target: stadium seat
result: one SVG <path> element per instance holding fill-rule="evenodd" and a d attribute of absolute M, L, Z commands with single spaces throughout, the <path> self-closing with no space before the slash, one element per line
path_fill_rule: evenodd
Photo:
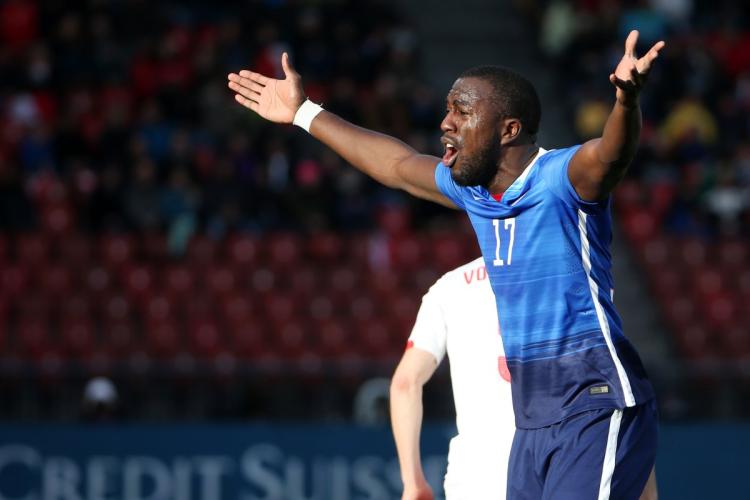
<path fill-rule="evenodd" d="M 51 246 L 49 241 L 44 237 L 42 233 L 29 233 L 18 237 L 15 245 L 16 261 L 28 268 L 33 269 L 40 265 L 46 264 L 50 259 L 50 250 Z"/>
<path fill-rule="evenodd" d="M 30 284 L 30 277 L 27 269 L 17 264 L 9 264 L 0 268 L 0 285 L 3 295 L 11 299 L 19 299 L 23 297 Z"/>
<path fill-rule="evenodd" d="M 138 338 L 132 323 L 128 320 L 120 321 L 103 322 L 101 329 L 101 343 L 115 360 L 125 360 L 135 353 L 138 348 Z"/>
<path fill-rule="evenodd" d="M 177 354 L 187 350 L 179 332 L 178 323 L 171 321 L 164 321 L 162 322 L 156 322 L 147 324 L 146 328 L 148 352 L 158 359 L 173 359 Z"/>
<path fill-rule="evenodd" d="M 193 273 L 189 267 L 181 265 L 175 265 L 166 269 L 162 279 L 165 292 L 174 298 L 182 299 L 192 294 L 195 288 L 195 279 Z"/>
<path fill-rule="evenodd" d="M 88 295 L 85 294 L 75 293 L 62 298 L 60 302 L 60 320 L 64 322 L 79 320 L 84 320 L 92 318 L 93 309 L 91 300 Z"/>
<path fill-rule="evenodd" d="M 639 248 L 654 236 L 657 230 L 657 222 L 655 216 L 646 209 L 633 209 L 633 210 L 623 214 L 622 223 L 623 230 L 629 240 Z"/>
<path fill-rule="evenodd" d="M 78 269 L 83 269 L 91 265 L 93 257 L 93 252 L 91 244 L 91 237 L 80 234 L 73 234 L 62 238 L 58 239 L 57 247 L 62 264 L 69 268 Z"/>
<path fill-rule="evenodd" d="M 233 324 L 228 328 L 229 336 L 231 340 L 228 346 L 233 348 L 238 357 L 246 359 L 252 359 L 270 356 L 270 354 L 273 349 L 265 333 L 267 327 L 262 323 L 254 319 L 249 320 Z"/>
<path fill-rule="evenodd" d="M 205 236 L 196 235 L 189 242 L 187 248 L 186 256 L 191 267 L 203 267 L 208 266 L 216 262 L 218 254 L 218 245 L 215 240 Z"/>
<path fill-rule="evenodd" d="M 101 238 L 100 243 L 101 250 L 100 250 L 103 263 L 111 270 L 118 269 L 125 264 L 129 263 L 135 257 L 135 243 L 133 237 L 122 235 L 106 235 Z"/>
<path fill-rule="evenodd" d="M 279 356 L 284 359 L 294 360 L 298 359 L 309 350 L 310 346 L 309 337 L 309 333 L 305 322 L 301 321 L 286 321 L 275 325 L 272 330 L 273 342 Z"/>
<path fill-rule="evenodd" d="M 101 298 L 99 308 L 101 318 L 105 321 L 125 321 L 133 317 L 134 310 L 129 299 L 126 295 L 119 293 L 114 293 Z"/>
<path fill-rule="evenodd" d="M 227 245 L 228 249 L 228 255 L 231 262 L 240 269 L 245 271 L 253 267 L 259 262 L 260 254 L 260 246 L 257 239 L 247 235 L 232 238 Z"/>
<path fill-rule="evenodd" d="M 62 323 L 60 332 L 61 334 L 61 346 L 65 354 L 75 360 L 85 360 L 94 350 L 95 346 L 94 329 L 92 323 L 86 319 L 80 319 Z"/>
<path fill-rule="evenodd" d="M 306 295 L 311 296 L 316 294 L 322 287 L 324 273 L 319 266 L 311 264 L 302 264 L 294 267 L 293 272 L 283 273 L 288 275 L 288 279 L 292 292 L 299 295 Z"/>
<path fill-rule="evenodd" d="M 173 306 L 173 302 L 167 294 L 161 293 L 157 293 L 145 299 L 142 305 L 142 316 L 147 323 L 162 323 L 174 319 L 176 314 L 175 307 Z"/>
<path fill-rule="evenodd" d="M 248 298 L 244 293 L 235 293 L 223 297 L 219 302 L 219 319 L 231 328 L 235 328 L 240 325 L 251 320 L 255 312 L 255 303 Z"/>
<path fill-rule="evenodd" d="M 275 270 L 287 269 L 299 265 L 302 259 L 302 253 L 303 245 L 301 239 L 293 233 L 278 233 L 268 236 L 266 240 L 267 250 L 267 263 Z"/>
<path fill-rule="evenodd" d="M 190 324 L 189 328 L 192 353 L 198 358 L 213 358 L 222 351 L 223 344 L 219 326 L 210 319 L 196 322 Z"/>
<path fill-rule="evenodd" d="M 155 280 L 153 271 L 149 266 L 140 264 L 128 265 L 123 268 L 121 281 L 124 285 L 126 294 L 132 299 L 138 301 L 142 300 L 146 295 L 150 293 Z"/>
<path fill-rule="evenodd" d="M 98 265 L 94 265 L 84 270 L 84 289 L 93 296 L 105 294 L 112 287 L 114 280 L 112 273 L 106 268 Z"/>
<path fill-rule="evenodd" d="M 27 359 L 37 360 L 43 358 L 46 354 L 57 351 L 55 344 L 49 333 L 49 329 L 47 324 L 38 318 L 31 318 L 27 319 L 21 319 L 17 324 L 16 330 L 17 334 L 16 345 L 17 352 L 23 357 Z"/>
<path fill-rule="evenodd" d="M 420 239 L 412 235 L 404 235 L 389 239 L 390 261 L 394 269 L 406 272 L 412 272 L 418 268 L 427 259 L 422 245 Z"/>
<path fill-rule="evenodd" d="M 329 232 L 314 233 L 307 238 L 307 252 L 313 262 L 318 262 L 332 264 L 339 262 L 344 252 L 342 238 L 335 233 Z"/>
<path fill-rule="evenodd" d="M 379 360 L 392 357 L 395 343 L 395 337 L 392 326 L 389 322 L 381 320 L 374 320 L 355 324 L 355 330 L 358 340 L 359 352 L 367 359 Z M 404 343 L 398 343 L 399 349 Z"/>
<path fill-rule="evenodd" d="M 45 295 L 53 297 L 64 297 L 70 294 L 72 290 L 77 289 L 77 279 L 78 275 L 73 273 L 71 269 L 64 265 L 52 265 L 48 267 L 37 269 L 37 282 L 40 286 L 41 290 Z"/>
<path fill-rule="evenodd" d="M 233 293 L 237 287 L 237 282 L 236 275 L 229 267 L 221 265 L 212 265 L 205 268 L 202 281 L 206 291 L 215 297 L 221 297 Z"/>

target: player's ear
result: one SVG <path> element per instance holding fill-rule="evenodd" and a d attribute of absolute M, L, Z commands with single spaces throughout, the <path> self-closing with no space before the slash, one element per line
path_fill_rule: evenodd
<path fill-rule="evenodd" d="M 522 125 L 519 119 L 515 118 L 506 118 L 501 120 L 500 121 L 500 141 L 502 145 L 510 144 L 514 142 L 520 137 L 522 130 Z"/>

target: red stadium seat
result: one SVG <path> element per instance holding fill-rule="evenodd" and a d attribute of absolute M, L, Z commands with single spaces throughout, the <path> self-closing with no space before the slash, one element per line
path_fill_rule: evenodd
<path fill-rule="evenodd" d="M 405 272 L 412 271 L 420 266 L 427 258 L 421 240 L 414 236 L 408 236 L 404 235 L 396 238 L 389 239 L 390 257 L 391 265 L 396 269 Z"/>
<path fill-rule="evenodd" d="M 371 273 L 365 278 L 370 287 L 371 290 L 380 297 L 390 297 L 397 293 L 401 290 L 401 285 L 402 273 L 391 269 L 382 269 L 384 270 L 375 271 Z"/>
<path fill-rule="evenodd" d="M 53 265 L 47 268 L 39 270 L 37 281 L 44 293 L 49 296 L 56 297 L 64 297 L 70 294 L 72 290 L 77 288 L 77 275 L 74 275 L 69 267 L 61 265 Z"/>
<path fill-rule="evenodd" d="M 114 283 L 114 279 L 111 272 L 107 268 L 96 265 L 85 270 L 83 279 L 84 281 L 84 288 L 93 296 L 102 295 L 108 292 Z"/>
<path fill-rule="evenodd" d="M 465 246 L 460 240 L 462 236 L 454 234 L 440 234 L 431 237 L 431 243 L 433 247 L 434 263 L 438 270 L 443 273 L 455 268 L 470 261 L 472 256 L 478 257 L 481 254 L 477 246 L 476 250 L 469 255 L 466 255 Z"/>
<path fill-rule="evenodd" d="M 307 251 L 313 261 L 333 264 L 338 263 L 344 253 L 343 242 L 341 237 L 334 233 L 328 232 L 323 233 L 313 233 L 307 240 Z"/>
<path fill-rule="evenodd" d="M 158 359 L 172 359 L 178 354 L 186 350 L 177 324 L 170 321 L 158 322 L 148 324 L 146 329 L 148 352 Z"/>
<path fill-rule="evenodd" d="M 236 274 L 228 266 L 213 265 L 205 268 L 203 275 L 203 283 L 207 292 L 215 296 L 224 296 L 233 293 L 238 286 Z"/>
<path fill-rule="evenodd" d="M 317 266 L 302 264 L 294 267 L 294 271 L 289 274 L 289 282 L 292 292 L 299 295 L 307 295 L 312 296 L 320 290 L 323 282 L 323 273 Z"/>
<path fill-rule="evenodd" d="M 2 290 L 2 294 L 7 297 L 13 299 L 21 299 L 26 292 L 30 284 L 30 278 L 28 270 L 16 264 L 11 264 L 0 268 L 0 286 Z"/>
<path fill-rule="evenodd" d="M 235 324 L 228 329 L 231 339 L 230 348 L 232 345 L 238 356 L 242 358 L 251 359 L 268 356 L 272 349 L 272 347 L 265 333 L 266 327 L 263 323 L 258 322 L 254 320 L 250 320 Z"/>
<path fill-rule="evenodd" d="M 134 310 L 128 297 L 123 294 L 116 293 L 101 298 L 100 303 L 100 316 L 106 321 L 115 321 L 119 322 L 128 321 L 132 319 L 134 315 Z"/>
<path fill-rule="evenodd" d="M 114 321 L 112 322 L 104 322 L 102 326 L 102 343 L 113 358 L 123 360 L 131 356 L 138 348 L 136 332 L 131 322 L 127 321 Z"/>
<path fill-rule="evenodd" d="M 50 320 L 55 301 L 37 293 L 32 294 L 28 293 L 21 297 L 16 297 L 15 301 L 20 319 L 25 320 L 37 319 L 45 322 Z"/>
<path fill-rule="evenodd" d="M 347 322 L 335 321 L 326 321 L 316 324 L 313 328 L 313 332 L 310 336 L 316 339 L 316 351 L 324 358 L 333 360 L 355 351 L 355 346 L 356 342 L 353 337 L 357 334 L 352 329 L 351 324 Z"/>
<path fill-rule="evenodd" d="M 213 296 L 206 293 L 198 293 L 187 298 L 183 301 L 184 305 L 184 310 L 186 314 L 189 325 L 190 324 L 212 320 L 216 317 L 216 310 Z"/>
<path fill-rule="evenodd" d="M 40 359 L 49 353 L 57 351 L 55 345 L 49 333 L 49 329 L 47 324 L 38 318 L 32 318 L 28 320 L 21 320 L 17 326 L 17 350 L 24 358 L 31 359 Z"/>
<path fill-rule="evenodd" d="M 60 319 L 64 322 L 89 320 L 92 318 L 93 314 L 91 301 L 87 295 L 83 294 L 72 294 L 62 299 L 60 303 Z"/>
<path fill-rule="evenodd" d="M 700 303 L 705 323 L 711 329 L 715 331 L 725 331 L 730 329 L 736 324 L 737 320 L 738 308 L 733 296 L 730 294 L 724 293 L 712 297 Z"/>
<path fill-rule="evenodd" d="M 736 324 L 721 332 L 721 337 L 723 352 L 725 357 L 731 359 L 743 360 L 747 361 L 750 356 L 750 328 L 746 325 L 740 324 Z"/>
<path fill-rule="evenodd" d="M 717 244 L 716 252 L 718 264 L 723 268 L 731 272 L 741 271 L 747 268 L 748 259 L 748 244 L 740 240 L 722 240 Z"/>
<path fill-rule="evenodd" d="M 403 346 L 403 342 L 396 343 L 392 325 L 385 321 L 372 320 L 364 323 L 360 322 L 355 327 L 356 335 L 359 340 L 360 353 L 364 356 L 365 359 L 378 360 L 391 357 L 394 350 L 394 345 L 398 344 L 399 348 Z"/>
<path fill-rule="evenodd" d="M 187 257 L 192 267 L 201 267 L 211 265 L 217 260 L 218 252 L 218 245 L 215 240 L 204 236 L 194 236 L 188 244 L 187 251 Z"/>
<path fill-rule="evenodd" d="M 667 320 L 674 329 L 679 329 L 696 324 L 696 314 L 694 301 L 689 296 L 683 295 L 670 295 L 665 298 L 665 306 L 663 310 Z"/>
<path fill-rule="evenodd" d="M 59 238 L 58 245 L 61 262 L 67 267 L 78 269 L 84 268 L 92 264 L 93 254 L 91 242 L 91 237 L 79 234 L 73 234 L 60 239 Z"/>
<path fill-rule="evenodd" d="M 158 294 L 155 294 L 147 298 L 143 304 L 143 314 L 144 320 L 148 323 L 162 323 L 174 319 L 177 314 L 173 302 L 168 295 L 162 293 Z"/>
<path fill-rule="evenodd" d="M 292 233 L 277 233 L 267 237 L 266 241 L 268 252 L 268 264 L 275 269 L 290 268 L 299 265 L 302 257 L 302 242 L 299 237 Z"/>
<path fill-rule="evenodd" d="M 407 206 L 388 205 L 381 208 L 376 215 L 378 225 L 388 236 L 393 237 L 407 234 L 411 228 L 411 212 Z"/>
<path fill-rule="evenodd" d="M 259 262 L 260 254 L 260 246 L 258 241 L 255 237 L 245 235 L 230 239 L 228 245 L 228 255 L 231 262 L 240 269 L 247 270 L 253 267 Z"/>
<path fill-rule="evenodd" d="M 263 311 L 268 319 L 275 324 L 282 323 L 297 315 L 299 310 L 299 305 L 293 297 L 289 294 L 270 292 L 263 297 Z"/>
<path fill-rule="evenodd" d="M 361 286 L 361 275 L 353 268 L 347 265 L 339 265 L 331 269 L 325 273 L 325 279 L 328 289 L 334 293 L 345 296 L 350 296 L 358 291 Z"/>
<path fill-rule="evenodd" d="M 195 278 L 189 267 L 179 265 L 168 268 L 165 272 L 163 278 L 163 284 L 167 293 L 171 296 L 182 299 L 193 294 L 195 287 Z"/>
<path fill-rule="evenodd" d="M 322 294 L 317 294 L 306 301 L 307 308 L 306 315 L 307 319 L 318 322 L 332 319 L 337 314 L 336 305 L 329 295 Z"/>
<path fill-rule="evenodd" d="M 635 209 L 623 215 L 622 222 L 622 227 L 629 240 L 639 247 L 652 238 L 656 234 L 658 225 L 656 219 L 652 213 L 645 209 Z"/>
<path fill-rule="evenodd" d="M 255 312 L 255 305 L 245 294 L 235 293 L 223 297 L 219 302 L 219 318 L 227 325 L 231 327 L 238 325 L 251 320 Z"/>
<path fill-rule="evenodd" d="M 66 354 L 74 359 L 83 360 L 92 353 L 95 347 L 94 331 L 92 323 L 84 319 L 63 323 L 61 329 L 61 342 L 63 350 Z"/>
<path fill-rule="evenodd" d="M 691 325 L 677 331 L 677 336 L 681 351 L 686 358 L 696 360 L 707 358 L 714 356 L 717 347 L 715 342 L 711 337 L 709 330 L 702 326 L 697 325 Z"/>
<path fill-rule="evenodd" d="M 192 353 L 199 358 L 214 358 L 225 346 L 222 339 L 219 326 L 215 322 L 208 320 L 199 321 L 190 325 L 190 338 Z"/>
<path fill-rule="evenodd" d="M 351 296 L 347 306 L 348 315 L 353 319 L 359 321 L 366 321 L 373 318 L 378 317 L 381 312 L 380 302 L 370 295 L 365 293 L 361 293 L 356 295 Z"/>
<path fill-rule="evenodd" d="M 135 243 L 132 237 L 123 235 L 111 235 L 102 237 L 100 242 L 102 262 L 111 270 L 116 269 L 130 262 L 135 257 Z"/>
<path fill-rule="evenodd" d="M 50 242 L 40 233 L 30 233 L 18 237 L 16 241 L 16 260 L 25 266 L 32 269 L 39 265 L 46 264 L 50 257 L 49 251 L 51 247 Z"/>
<path fill-rule="evenodd" d="M 721 272 L 715 268 L 703 267 L 692 269 L 692 285 L 697 295 L 704 298 L 716 296 L 722 293 L 725 288 L 724 278 Z"/>
<path fill-rule="evenodd" d="M 143 300 L 144 297 L 151 293 L 152 286 L 155 280 L 153 270 L 147 265 L 138 264 L 136 265 L 130 265 L 123 268 L 122 277 L 122 282 L 124 285 L 125 291 L 130 298 L 137 301 Z"/>
<path fill-rule="evenodd" d="M 275 325 L 273 333 L 273 337 L 275 349 L 277 353 L 281 358 L 288 359 L 297 359 L 309 350 L 310 344 L 309 337 L 309 333 L 305 323 L 300 321 L 288 321 Z"/>
<path fill-rule="evenodd" d="M 660 237 L 656 237 L 643 244 L 640 255 L 642 260 L 649 272 L 655 272 L 671 264 L 672 257 L 672 246 L 667 238 Z"/>
<path fill-rule="evenodd" d="M 705 242 L 696 238 L 690 238 L 682 241 L 678 243 L 678 262 L 684 267 L 689 270 L 695 269 L 706 264 L 708 260 L 709 249 Z"/>

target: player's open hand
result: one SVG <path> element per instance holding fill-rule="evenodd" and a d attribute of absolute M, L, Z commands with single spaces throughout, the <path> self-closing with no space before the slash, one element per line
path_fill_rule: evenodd
<path fill-rule="evenodd" d="M 625 42 L 625 52 L 623 57 L 609 78 L 611 82 L 617 87 L 617 98 L 619 102 L 630 105 L 635 103 L 644 84 L 653 62 L 658 56 L 659 52 L 665 45 L 665 41 L 659 41 L 641 58 L 637 57 L 635 52 L 639 31 L 633 30 L 629 34 Z"/>
<path fill-rule="evenodd" d="M 285 76 L 283 80 L 274 79 L 248 70 L 242 70 L 238 74 L 232 73 L 228 75 L 228 87 L 236 93 L 235 98 L 237 102 L 259 114 L 263 118 L 278 123 L 292 123 L 296 112 L 305 99 L 300 76 L 290 64 L 288 54 L 284 52 L 281 59 L 282 66 Z"/>

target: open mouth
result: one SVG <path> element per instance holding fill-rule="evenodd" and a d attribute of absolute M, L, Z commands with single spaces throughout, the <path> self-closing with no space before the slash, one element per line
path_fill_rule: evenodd
<path fill-rule="evenodd" d="M 454 144 L 443 138 L 442 141 L 445 147 L 445 151 L 442 159 L 442 163 L 446 166 L 450 168 L 454 163 L 458 155 L 458 150 Z"/>

